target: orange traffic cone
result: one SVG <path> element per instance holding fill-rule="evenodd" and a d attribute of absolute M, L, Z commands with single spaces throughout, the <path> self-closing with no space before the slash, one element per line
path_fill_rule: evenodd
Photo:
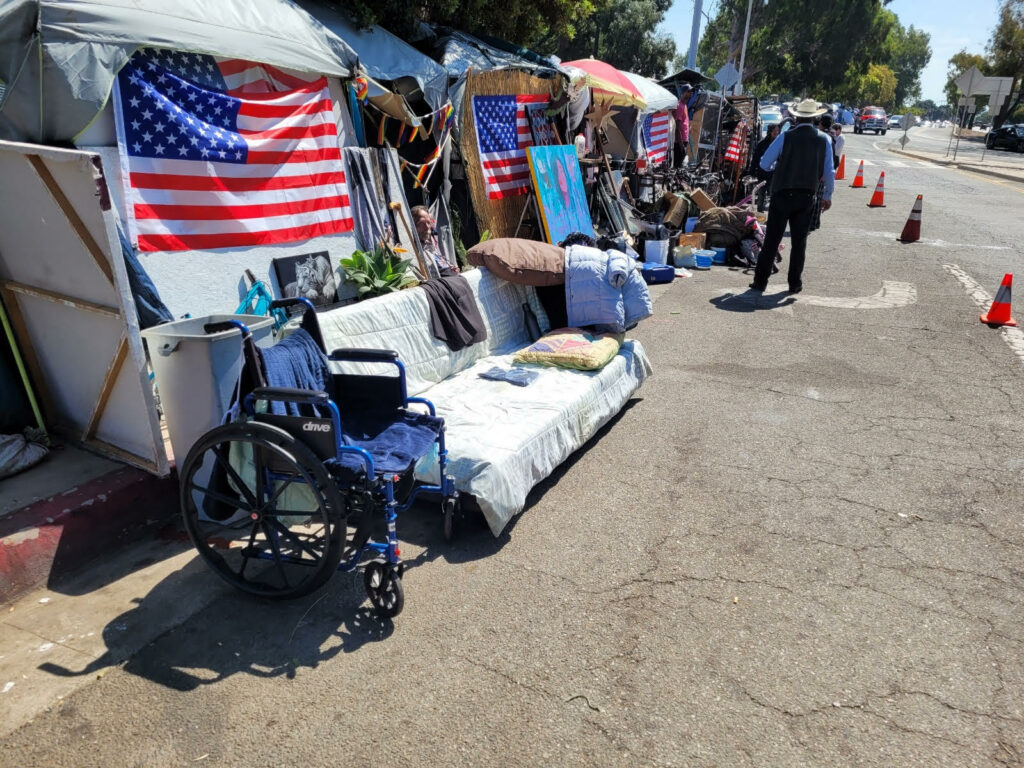
<path fill-rule="evenodd" d="M 885 207 L 884 202 L 884 171 L 882 171 L 871 199 L 867 205 L 870 207 Z"/>
<path fill-rule="evenodd" d="M 845 180 L 845 153 L 840 158 L 839 164 L 835 174 L 835 180 Z"/>
<path fill-rule="evenodd" d="M 922 195 L 918 195 L 908 219 L 902 232 L 898 240 L 905 243 L 910 243 L 918 241 L 920 236 L 922 207 Z"/>
<path fill-rule="evenodd" d="M 858 170 L 853 182 L 850 186 L 853 188 L 864 188 L 863 172 L 864 162 L 865 161 L 861 160 Z"/>
<path fill-rule="evenodd" d="M 1012 273 L 1006 273 L 995 298 L 992 303 L 988 313 L 980 316 L 980 320 L 991 327 L 1008 326 L 1016 326 L 1017 322 L 1011 315 L 1011 303 Z"/>

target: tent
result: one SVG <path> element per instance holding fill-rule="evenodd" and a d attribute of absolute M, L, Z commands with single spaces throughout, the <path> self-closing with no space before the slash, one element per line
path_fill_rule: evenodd
<path fill-rule="evenodd" d="M 427 56 L 382 27 L 360 28 L 335 6 L 329 5 L 321 0 L 298 0 L 299 5 L 352 48 L 358 57 L 359 70 L 375 80 L 396 83 L 396 90 L 406 96 L 413 96 L 417 89 L 433 110 L 440 109 L 447 101 L 448 74 L 445 69 Z M 376 97 L 371 83 L 370 98 Z"/>
<path fill-rule="evenodd" d="M 43 143 L 69 142 L 86 129 L 107 102 L 115 75 L 140 46 L 160 47 L 255 61 L 283 68 L 347 78 L 357 67 L 358 57 L 350 46 L 296 5 L 284 0 L 179 0 L 171 6 L 162 0 L 133 0 L 129 3 L 113 0 L 9 0 L 0 7 L 0 79 L 8 85 L 0 107 L 0 138 Z"/>
<path fill-rule="evenodd" d="M 631 107 L 642 109 L 646 108 L 646 102 L 638 89 L 624 74 L 607 63 L 592 58 L 567 62 L 563 64 L 569 70 L 573 83 L 579 86 L 591 88 L 594 93 L 595 101 L 604 101 L 616 106 Z"/>

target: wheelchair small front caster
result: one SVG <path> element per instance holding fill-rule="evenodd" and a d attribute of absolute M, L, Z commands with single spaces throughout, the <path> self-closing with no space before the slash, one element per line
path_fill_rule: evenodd
<path fill-rule="evenodd" d="M 367 564 L 364 573 L 364 582 L 367 595 L 377 614 L 384 618 L 393 618 L 401 612 L 404 606 L 404 594 L 401 579 L 401 571 L 400 566 L 390 566 L 383 563 L 374 561 Z"/>
<path fill-rule="evenodd" d="M 451 542 L 453 538 L 454 534 L 455 517 L 459 508 L 458 497 L 445 499 L 443 503 L 443 531 L 444 537 L 447 542 Z"/>

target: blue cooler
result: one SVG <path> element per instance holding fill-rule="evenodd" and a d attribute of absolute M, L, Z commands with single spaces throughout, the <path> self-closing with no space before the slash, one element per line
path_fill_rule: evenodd
<path fill-rule="evenodd" d="M 675 270 L 673 266 L 667 265 L 647 263 L 641 265 L 643 279 L 648 285 L 657 284 L 668 283 L 672 282 L 675 276 Z"/>

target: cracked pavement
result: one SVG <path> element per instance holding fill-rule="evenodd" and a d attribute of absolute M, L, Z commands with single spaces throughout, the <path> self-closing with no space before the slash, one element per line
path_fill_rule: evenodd
<path fill-rule="evenodd" d="M 465 521 L 453 545 L 443 543 L 438 517 L 423 509 L 399 521 L 407 570 L 405 611 L 391 626 L 366 615 L 360 579 L 338 573 L 323 592 L 289 604 L 263 603 L 233 593 L 192 563 L 188 586 L 210 592 L 198 611 L 3 739 L 0 760 L 6 765 L 292 765 L 1009 766 L 1024 764 L 1024 459 L 1024 366 L 995 332 L 978 323 L 976 306 L 941 265 L 955 263 L 993 292 L 1023 238 L 1021 187 L 992 183 L 948 169 L 896 168 L 886 175 L 887 210 L 866 209 L 866 195 L 840 184 L 821 231 L 811 235 L 805 286 L 818 297 L 872 297 L 885 279 L 915 286 L 916 304 L 860 310 L 792 303 L 791 311 L 714 304 L 723 291 L 742 292 L 750 276 L 720 267 L 656 290 L 656 316 L 637 329 L 657 372 L 619 417 L 532 494 L 529 509 L 497 540 L 480 520 Z M 918 191 L 925 192 L 924 233 L 936 243 L 984 242 L 1001 248 L 972 251 L 940 245 L 906 246 L 867 235 L 898 230 Z M 886 161 L 866 137 L 847 137 L 847 153 Z M 177 599 L 160 585 L 139 597 L 143 606 Z M 109 620 L 131 625 L 130 611 Z"/>

